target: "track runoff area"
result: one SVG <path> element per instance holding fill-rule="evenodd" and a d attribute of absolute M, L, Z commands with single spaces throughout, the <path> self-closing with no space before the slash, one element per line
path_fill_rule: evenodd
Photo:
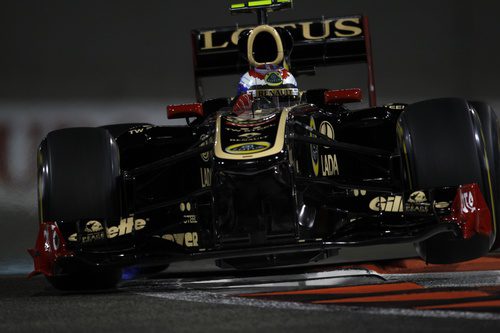
<path fill-rule="evenodd" d="M 496 320 L 500 322 L 500 252 L 479 259 L 453 265 L 427 265 L 419 259 L 409 259 L 347 265 L 314 267 L 305 269 L 283 269 L 252 272 L 229 273 L 222 275 L 173 274 L 164 273 L 151 278 L 137 279 L 122 282 L 120 290 L 158 298 L 206 303 L 244 305 L 265 308 L 275 308 L 326 311 L 352 311 L 384 315 Z"/>

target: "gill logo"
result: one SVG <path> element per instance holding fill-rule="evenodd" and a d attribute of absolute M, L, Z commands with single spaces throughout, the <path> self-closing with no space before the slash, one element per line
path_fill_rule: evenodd
<path fill-rule="evenodd" d="M 403 212 L 403 200 L 402 196 L 390 196 L 386 197 L 378 196 L 371 200 L 369 204 L 369 208 L 373 211 L 382 212 Z"/>

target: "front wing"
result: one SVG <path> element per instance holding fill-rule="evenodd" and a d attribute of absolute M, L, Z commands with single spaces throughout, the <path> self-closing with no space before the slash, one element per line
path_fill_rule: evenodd
<path fill-rule="evenodd" d="M 149 230 L 145 220 L 132 217 L 121 219 L 119 226 L 109 226 L 107 221 L 102 221 L 102 228 L 96 227 L 96 231 L 88 231 L 81 227 L 79 233 L 66 234 L 62 231 L 58 222 L 41 222 L 35 248 L 28 250 L 34 260 L 34 274 L 41 273 L 48 276 L 63 274 L 68 271 L 77 271 L 89 267 L 101 266 L 158 265 L 181 260 L 214 259 L 220 267 L 250 268 L 277 265 L 299 264 L 322 259 L 337 254 L 341 248 L 347 247 L 402 243 L 418 243 L 438 234 L 447 233 L 452 237 L 468 239 L 477 234 L 489 237 L 493 232 L 491 214 L 477 184 L 467 184 L 461 186 L 376 196 L 370 200 L 369 205 L 372 214 L 353 214 L 343 227 L 322 238 L 312 239 L 305 239 L 298 237 L 284 244 L 264 244 L 257 246 L 249 246 L 225 248 L 216 244 L 210 248 L 198 248 L 186 246 L 186 241 L 195 242 L 192 234 L 190 239 L 183 238 L 183 246 L 174 239 L 167 239 L 152 235 L 155 231 Z M 88 226 L 90 221 L 77 221 L 75 224 Z M 363 195 L 363 190 L 354 190 L 354 194 Z M 96 246 L 88 246 L 94 242 L 92 237 L 96 238 Z"/>

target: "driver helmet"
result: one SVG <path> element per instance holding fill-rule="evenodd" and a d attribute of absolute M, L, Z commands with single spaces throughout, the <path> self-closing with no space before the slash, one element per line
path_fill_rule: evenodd
<path fill-rule="evenodd" d="M 299 91 L 297 87 L 297 82 L 294 76 L 286 69 L 276 65 L 267 64 L 265 65 L 250 69 L 249 71 L 242 76 L 238 85 L 238 95 L 247 93 L 250 94 L 254 97 L 269 97 L 292 96 L 299 97 Z"/>

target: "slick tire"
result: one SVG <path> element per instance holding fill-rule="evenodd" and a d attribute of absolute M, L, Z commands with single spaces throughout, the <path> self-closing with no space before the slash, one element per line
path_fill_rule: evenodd
<path fill-rule="evenodd" d="M 116 142 L 108 131 L 102 128 L 69 128 L 50 132 L 40 145 L 38 156 L 38 183 L 39 215 L 40 221 L 55 221 L 59 223 L 71 223 L 81 219 L 111 219 L 120 217 L 120 201 L 119 178 L 120 174 L 119 153 Z M 83 267 L 70 271 L 62 271 L 60 276 L 47 277 L 54 287 L 65 290 L 92 289 L 109 288 L 120 280 L 121 269 L 110 269 L 90 270 Z"/>
<path fill-rule="evenodd" d="M 485 154 L 485 143 L 481 136 L 481 123 L 478 115 L 467 101 L 460 99 L 446 98 L 424 101 L 410 105 L 403 111 L 398 120 L 398 141 L 403 163 L 403 177 L 407 190 L 413 190 L 438 187 L 453 186 L 461 184 L 478 183 L 490 209 L 495 201 L 490 173 L 488 176 L 488 159 Z M 477 258 L 488 253 L 494 238 L 477 234 L 466 240 L 450 233 L 437 235 L 426 240 L 415 244 L 417 252 L 426 262 L 439 264 L 459 262 Z"/>
<path fill-rule="evenodd" d="M 63 221 L 76 220 L 84 218 L 103 219 L 120 218 L 120 198 L 118 185 L 120 170 L 118 145 L 106 129 L 98 128 L 69 128 L 50 132 L 40 146 L 38 156 L 38 175 L 39 215 L 41 221 Z"/>

